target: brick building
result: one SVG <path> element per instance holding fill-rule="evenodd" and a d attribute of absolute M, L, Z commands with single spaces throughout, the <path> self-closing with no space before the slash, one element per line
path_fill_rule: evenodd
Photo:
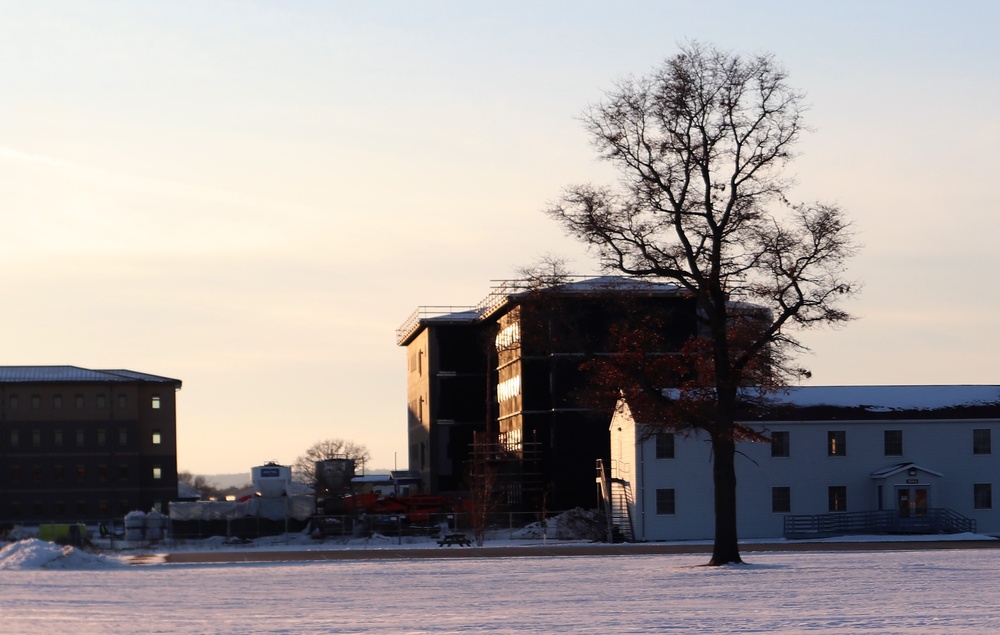
<path fill-rule="evenodd" d="M 91 522 L 119 518 L 131 510 L 159 509 L 165 512 L 169 502 L 177 498 L 176 395 L 182 381 L 128 370 L 92 370 L 71 366 L 0 366 L 0 523 Z"/>

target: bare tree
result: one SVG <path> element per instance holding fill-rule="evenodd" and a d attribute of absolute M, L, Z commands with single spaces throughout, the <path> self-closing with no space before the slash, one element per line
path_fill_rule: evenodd
<path fill-rule="evenodd" d="M 758 384 L 778 385 L 809 374 L 791 361 L 805 347 L 790 333 L 794 328 L 846 322 L 851 317 L 836 304 L 858 290 L 844 277 L 846 261 L 857 250 L 850 224 L 837 205 L 789 202 L 792 180 L 782 174 L 803 128 L 803 95 L 788 84 L 786 73 L 769 54 L 746 56 L 690 42 L 649 76 L 624 80 L 599 103 L 588 108 L 583 120 L 601 157 L 620 169 L 617 187 L 571 186 L 547 212 L 573 236 L 595 248 L 604 269 L 637 277 L 670 281 L 684 288 L 696 302 L 700 333 L 685 346 L 686 373 L 680 373 L 679 390 L 666 393 L 635 374 L 621 388 L 643 402 L 646 421 L 658 420 L 665 429 L 703 429 L 712 441 L 715 508 L 715 541 L 711 564 L 741 562 L 737 541 L 735 456 L 737 440 L 754 434 L 736 423 L 739 388 Z"/>
<path fill-rule="evenodd" d="M 315 463 L 323 460 L 337 458 L 351 458 L 355 460 L 357 468 L 363 471 L 363 466 L 371 459 L 369 449 L 364 445 L 336 438 L 331 438 L 318 441 L 308 448 L 303 455 L 297 457 L 292 466 L 293 479 L 307 483 L 314 483 L 316 478 L 315 469 Z"/>
<path fill-rule="evenodd" d="M 223 489 L 203 475 L 195 475 L 188 471 L 180 471 L 178 474 L 178 482 L 183 483 L 189 486 L 193 489 L 199 492 L 201 499 L 206 500 L 212 498 L 219 498 L 223 496 Z"/>

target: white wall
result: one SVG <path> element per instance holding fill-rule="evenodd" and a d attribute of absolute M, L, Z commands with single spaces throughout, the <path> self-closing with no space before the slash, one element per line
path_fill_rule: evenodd
<path fill-rule="evenodd" d="M 878 509 L 877 484 L 884 483 L 883 505 L 889 509 L 895 508 L 894 484 L 905 482 L 906 474 L 877 482 L 870 474 L 895 464 L 913 462 L 924 468 L 944 474 L 939 478 L 928 472 L 919 472 L 918 481 L 929 486 L 929 508 L 945 507 L 976 520 L 979 533 L 1000 533 L 1000 420 L 778 422 L 760 425 L 763 430 L 789 430 L 789 458 L 772 457 L 769 443 L 740 443 L 736 460 L 739 534 L 741 538 L 782 537 L 784 513 L 771 513 L 771 487 L 788 486 L 791 492 L 791 514 L 828 514 L 828 487 L 841 485 L 847 487 L 847 511 L 866 511 Z M 676 438 L 674 459 L 655 459 L 655 439 L 638 440 L 627 409 L 613 419 L 611 428 L 613 453 L 618 453 L 623 464 L 632 463 L 633 467 L 621 476 L 631 482 L 637 503 L 633 520 L 637 539 L 657 540 L 710 539 L 714 536 L 713 490 L 711 471 L 711 448 L 705 433 Z M 973 510 L 973 483 L 993 483 L 993 510 Z M 676 511 L 675 515 L 656 515 L 656 491 L 659 487 L 675 489 Z M 993 451 L 991 455 L 973 455 L 972 429 L 991 428 Z M 842 457 L 827 456 L 827 432 L 833 430 L 845 430 L 847 455 Z M 903 430 L 903 456 L 884 456 L 884 430 Z M 628 452 L 629 438 L 635 440 L 634 450 Z"/>

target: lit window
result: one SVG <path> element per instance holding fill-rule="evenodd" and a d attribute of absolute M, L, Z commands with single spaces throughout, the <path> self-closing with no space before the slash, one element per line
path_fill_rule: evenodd
<path fill-rule="evenodd" d="M 160 430 L 154 429 L 152 432 L 152 442 L 155 446 L 161 444 L 162 439 Z"/>
<path fill-rule="evenodd" d="M 657 459 L 671 459 L 675 458 L 675 439 L 673 433 L 657 433 L 655 436 L 655 444 L 656 442 L 655 454 Z"/>
<path fill-rule="evenodd" d="M 151 405 L 153 409 L 160 409 L 161 405 L 161 401 L 159 396 L 153 396 L 152 399 Z"/>
<path fill-rule="evenodd" d="M 790 457 L 789 438 L 789 431 L 771 431 L 771 457 Z"/>
<path fill-rule="evenodd" d="M 656 515 L 671 515 L 675 514 L 675 490 L 671 488 L 667 489 L 656 489 Z"/>
<path fill-rule="evenodd" d="M 846 431 L 828 431 L 828 456 L 846 456 Z"/>
<path fill-rule="evenodd" d="M 845 486 L 830 486 L 828 489 L 828 511 L 833 512 L 843 512 L 847 510 L 846 499 L 847 491 Z"/>
<path fill-rule="evenodd" d="M 154 480 L 158 480 L 162 478 L 162 468 L 159 466 L 154 466 L 152 469 L 152 476 Z"/>

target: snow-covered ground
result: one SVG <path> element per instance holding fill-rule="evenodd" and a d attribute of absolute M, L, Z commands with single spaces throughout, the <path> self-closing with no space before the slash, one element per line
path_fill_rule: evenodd
<path fill-rule="evenodd" d="M 746 554 L 749 565 L 705 568 L 706 555 L 632 555 L 553 558 L 548 557 L 340 561 L 333 562 L 122 566 L 118 558 L 101 556 L 30 540 L 8 545 L 0 554 L 0 623 L 4 633 L 473 633 L 807 633 L 887 633 L 953 634 L 1000 632 L 1000 586 L 996 585 L 1000 549 L 767 553 Z"/>

